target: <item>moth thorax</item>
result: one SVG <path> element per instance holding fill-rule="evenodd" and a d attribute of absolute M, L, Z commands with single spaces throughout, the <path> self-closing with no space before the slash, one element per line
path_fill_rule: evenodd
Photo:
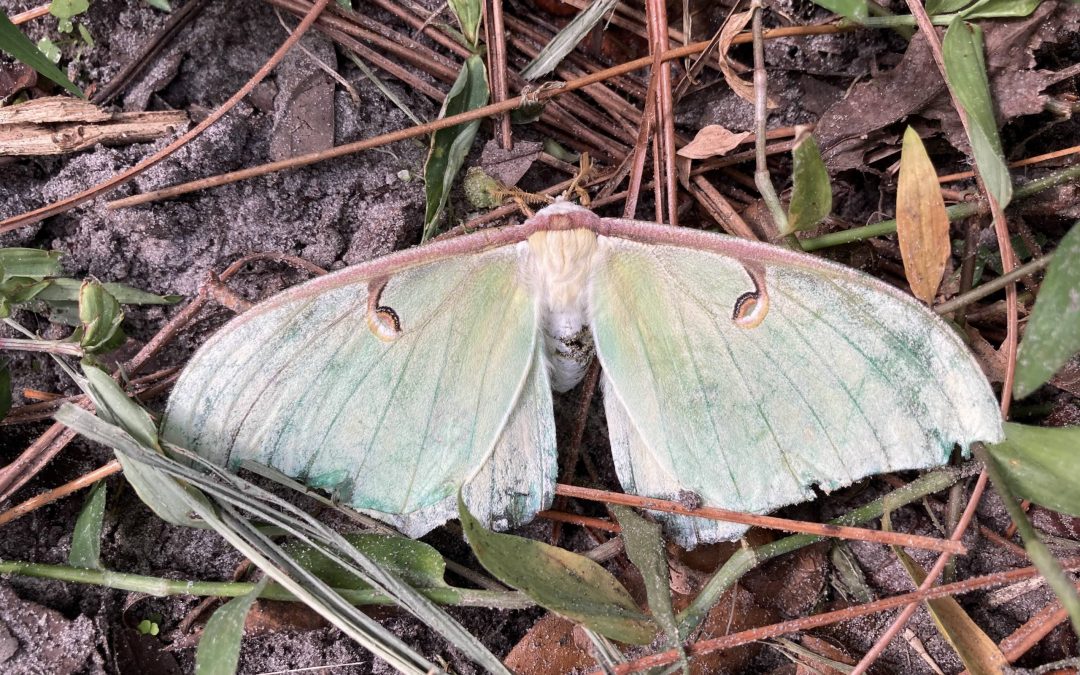
<path fill-rule="evenodd" d="M 540 303 L 541 323 L 545 336 L 545 349 L 553 390 L 567 391 L 580 382 L 593 355 L 593 340 L 587 324 L 586 287 L 598 248 L 596 235 L 589 229 L 539 231 L 529 237 L 528 242 L 531 261 L 531 283 Z"/>

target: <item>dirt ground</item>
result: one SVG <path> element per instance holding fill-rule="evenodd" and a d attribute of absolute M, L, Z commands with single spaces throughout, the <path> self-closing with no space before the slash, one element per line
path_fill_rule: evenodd
<path fill-rule="evenodd" d="M 422 176 L 426 145 L 405 140 L 373 151 L 133 208 L 108 211 L 100 200 L 0 237 L 0 245 L 59 249 L 66 275 L 127 283 L 154 293 L 192 295 L 213 271 L 253 251 L 287 252 L 329 269 L 357 263 L 418 242 L 424 211 Z M 6 673 L 193 672 L 195 652 L 176 628 L 199 599 L 138 597 L 121 591 L 9 575 L 0 579 L 0 671 Z M 114 198 L 257 164 L 329 143 L 342 144 L 413 124 L 322 36 L 310 35 L 302 43 L 340 71 L 358 93 L 358 103 L 297 52 L 217 125 L 172 157 L 109 196 Z M 270 6 L 257 0 L 210 2 L 118 100 L 122 109 L 179 109 L 199 119 L 222 102 L 264 63 L 285 34 Z M 769 42 L 770 86 L 781 103 L 769 123 L 775 126 L 812 122 L 842 98 L 849 84 L 896 66 L 905 43 L 885 30 Z M 101 558 L 107 569 L 179 579 L 229 580 L 242 558 L 214 534 L 169 526 L 156 519 L 119 477 L 111 478 Z M 164 145 L 159 143 L 101 147 L 67 156 L 27 158 L 0 163 L 0 218 L 11 216 L 96 184 Z M 301 630 L 301 620 L 245 640 L 239 672 L 262 673 L 336 664 L 333 673 L 378 673 L 391 671 L 335 630 L 323 627 Z M 767 564 L 742 582 L 750 614 L 771 621 L 836 606 L 836 592 L 831 590 L 827 546 Z M 83 21 L 96 40 L 67 69 L 80 86 L 108 82 L 165 22 L 167 16 L 140 2 L 94 0 Z M 1 528 L 0 558 L 65 564 L 82 495 L 57 502 Z M 1001 640 L 1053 599 L 1041 585 L 1006 600 L 992 592 L 970 593 L 960 601 L 993 640 Z M 963 668 L 924 610 L 918 611 L 908 640 L 896 639 L 879 664 L 880 672 L 932 673 L 911 646 L 916 637 L 945 673 Z M 691 131 L 710 123 L 749 130 L 753 109 L 721 85 L 695 92 L 677 111 L 679 128 Z M 505 656 L 543 612 L 470 609 L 451 612 L 499 656 Z M 15 496 L 7 507 L 110 461 L 109 450 L 76 440 Z M 849 225 L 876 221 L 882 175 L 845 169 L 833 213 Z M 461 674 L 479 671 L 424 626 L 403 615 L 385 611 L 377 615 L 409 644 Z M 881 546 L 854 543 L 850 548 L 879 597 L 912 589 L 910 579 L 891 553 Z M 7 352 L 18 406 L 23 388 L 72 394 L 76 388 L 44 357 Z M 958 578 L 1026 565 L 1026 561 L 971 532 L 966 542 L 972 552 L 957 563 Z M 301 280 L 306 275 L 278 264 L 255 263 L 231 287 L 255 301 Z M 828 518 L 889 489 L 879 481 L 870 481 L 815 503 L 788 509 L 783 514 L 810 519 Z M 889 613 L 816 632 L 857 655 L 868 649 L 894 616 Z M 179 364 L 230 314 L 222 308 L 205 314 L 146 369 Z M 125 327 L 130 341 L 109 358 L 122 361 L 155 333 L 176 308 L 131 307 Z M 773 648 L 757 648 L 719 669 L 728 672 L 794 672 L 792 665 Z M 1060 626 L 1020 663 L 1031 666 L 1077 655 L 1076 637 Z M 314 116 L 297 121 L 294 100 L 310 91 L 333 95 L 333 116 L 324 129 L 305 126 Z M 46 426 L 41 424 L 1 427 L 0 463 L 7 464 Z M 599 407 L 596 403 L 584 446 L 603 472 L 611 473 Z M 922 534 L 937 534 L 924 508 L 915 505 L 894 515 L 895 528 Z M 387 76 L 386 83 L 424 120 L 437 116 L 437 105 Z M 1077 144 L 1077 124 L 1062 121 L 1048 138 L 1031 139 L 1028 150 Z M 802 22 L 825 15 L 805 1 L 768 3 L 775 15 Z M 1001 533 L 1009 523 L 996 495 L 988 495 L 979 510 L 979 523 Z M 459 561 L 470 562 L 455 534 L 442 530 L 425 539 Z M 836 254 L 845 261 L 866 266 L 879 251 L 860 244 Z M 18 319 L 47 338 L 65 335 L 40 316 L 23 312 Z M 1044 400 L 1061 416 L 1076 413 L 1075 397 Z M 23 27 L 33 40 L 56 31 L 46 19 Z M 1071 48 L 1053 51 L 1054 69 L 1071 53 L 1075 63 L 1080 49 L 1073 31 Z M 560 428 L 570 427 L 574 393 L 561 400 Z M 145 618 L 160 624 L 158 636 L 141 635 L 134 627 Z M 30 8 L 35 1 L 3 0 L 8 15 Z M 1061 526 L 1061 552 L 1076 546 L 1076 535 Z M 1060 208 L 1047 231 L 1058 232 L 1069 213 Z M 515 138 L 542 140 L 537 132 L 519 127 Z M 1009 128 L 1010 141 L 1033 128 Z M 455 196 L 455 216 L 468 210 Z M 357 2 L 361 11 L 392 21 Z M 490 138 L 491 127 L 483 126 L 479 140 Z M 589 544 L 579 536 L 563 544 Z"/>

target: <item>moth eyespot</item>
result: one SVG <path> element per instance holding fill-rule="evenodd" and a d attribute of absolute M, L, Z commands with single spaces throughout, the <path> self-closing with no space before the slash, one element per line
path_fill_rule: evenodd
<path fill-rule="evenodd" d="M 767 294 L 755 291 L 742 294 L 736 301 L 733 308 L 732 318 L 735 324 L 744 328 L 754 328 L 761 324 L 769 310 L 769 300 Z"/>
<path fill-rule="evenodd" d="M 396 312 L 392 308 L 378 304 L 388 279 L 383 278 L 372 281 L 369 288 L 366 316 L 368 326 L 372 333 L 382 341 L 389 342 L 398 338 L 401 333 L 401 322 Z"/>
<path fill-rule="evenodd" d="M 397 339 L 401 333 L 401 326 L 399 317 L 393 309 L 385 306 L 379 306 L 372 312 L 367 312 L 367 320 L 368 326 L 372 333 L 381 340 L 385 342 L 390 342 Z"/>

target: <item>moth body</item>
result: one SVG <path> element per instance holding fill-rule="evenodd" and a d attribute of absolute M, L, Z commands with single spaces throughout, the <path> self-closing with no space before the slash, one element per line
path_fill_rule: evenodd
<path fill-rule="evenodd" d="M 536 302 L 545 344 L 544 352 L 553 390 L 559 392 L 568 391 L 581 381 L 594 353 L 594 343 L 588 324 L 588 286 L 591 272 L 600 254 L 597 234 L 587 229 L 543 230 L 529 236 L 526 243 L 526 254 L 529 258 L 529 282 Z"/>

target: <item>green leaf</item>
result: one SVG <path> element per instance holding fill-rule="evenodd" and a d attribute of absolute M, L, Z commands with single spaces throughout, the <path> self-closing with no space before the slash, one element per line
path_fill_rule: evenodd
<path fill-rule="evenodd" d="M 159 624 L 148 619 L 143 619 L 137 624 L 136 629 L 140 634 L 155 636 L 159 634 L 160 630 Z"/>
<path fill-rule="evenodd" d="M 62 55 L 60 48 L 49 38 L 42 38 L 36 43 L 36 48 L 50 63 L 55 64 L 59 63 Z"/>
<path fill-rule="evenodd" d="M 982 33 L 980 28 L 957 17 L 951 22 L 943 40 L 942 49 L 946 73 L 954 95 L 967 114 L 969 122 L 969 138 L 974 159 L 986 188 L 1003 209 L 1012 198 L 1013 187 L 1002 149 L 993 108 L 985 63 Z"/>
<path fill-rule="evenodd" d="M 6 364 L 0 364 L 0 420 L 6 417 L 12 405 L 11 378 L 9 369 Z"/>
<path fill-rule="evenodd" d="M 81 38 L 90 48 L 94 47 L 95 43 L 92 36 L 87 28 L 81 23 L 77 27 Z"/>
<path fill-rule="evenodd" d="M 105 282 L 100 285 L 121 304 L 148 305 L 157 305 L 174 304 L 182 300 L 184 296 L 178 295 L 158 295 L 120 283 Z M 37 299 L 50 303 L 76 302 L 79 298 L 79 294 L 83 281 L 67 278 L 52 279 L 48 288 L 38 295 Z"/>
<path fill-rule="evenodd" d="M 1042 575 L 1068 613 L 1075 634 L 1080 637 L 1080 596 L 1072 580 L 1066 574 L 1053 554 L 1042 540 L 1018 502 L 1017 496 L 1013 494 L 1006 464 L 995 457 L 992 451 L 977 443 L 972 445 L 976 456 L 982 461 L 989 476 L 998 492 L 1007 511 L 1022 538 L 1029 558 Z M 1006 437 L 1016 436 L 1016 425 L 1006 424 Z M 1068 488 L 1075 491 L 1075 480 Z"/>
<path fill-rule="evenodd" d="M 60 19 L 70 19 L 87 11 L 89 7 L 89 0 L 52 0 L 49 7 L 50 14 Z"/>
<path fill-rule="evenodd" d="M 75 567 L 91 569 L 101 569 L 100 556 L 102 530 L 106 501 L 106 483 L 103 479 L 94 484 L 78 517 L 74 528 L 71 547 L 69 555 L 69 564 Z"/>
<path fill-rule="evenodd" d="M 148 5 L 154 8 L 164 12 L 171 13 L 172 9 L 171 4 L 169 0 L 145 0 Z"/>
<path fill-rule="evenodd" d="M 470 48 L 475 52 L 479 41 L 479 28 L 481 19 L 483 15 L 483 0 L 448 0 L 448 4 L 458 20 L 463 35 Z"/>
<path fill-rule="evenodd" d="M 558 33 L 552 39 L 521 72 L 521 76 L 528 80 L 535 80 L 552 72 L 558 65 L 598 23 L 613 10 L 619 0 L 594 0 L 587 9 L 581 12 Z"/>
<path fill-rule="evenodd" d="M 1019 399 L 1032 393 L 1045 383 L 1074 355 L 1080 351 L 1080 222 L 1076 222 L 1063 238 L 1049 266 L 1024 333 L 1023 340 L 1019 348 L 1013 393 Z"/>
<path fill-rule="evenodd" d="M 80 327 L 78 332 L 80 345 L 89 353 L 108 351 L 118 346 L 123 339 L 123 334 L 120 326 L 125 316 L 120 305 L 112 295 L 107 292 L 101 284 L 93 281 L 86 281 L 81 285 L 79 297 L 79 311 Z"/>
<path fill-rule="evenodd" d="M 780 234 L 786 235 L 815 226 L 831 212 L 832 202 L 832 193 L 827 170 L 821 156 L 819 148 L 812 135 L 808 134 L 797 140 L 792 152 L 793 158 L 793 187 L 791 201 L 789 207 L 787 228 Z"/>
<path fill-rule="evenodd" d="M 134 459 L 117 446 L 112 446 L 123 469 L 124 477 L 132 486 L 143 502 L 159 517 L 172 524 L 195 527 L 205 527 L 205 523 L 192 517 L 188 502 L 194 497 L 205 499 L 196 491 L 156 469 Z M 108 374 L 98 368 L 84 363 L 82 367 L 86 380 L 80 384 L 95 404 L 98 416 L 103 420 L 119 427 L 141 445 L 161 453 L 156 426 L 148 413 L 128 396 Z"/>
<path fill-rule="evenodd" d="M 957 12 L 967 5 L 971 4 L 973 0 L 927 0 L 925 7 L 927 14 L 934 15 Z"/>
<path fill-rule="evenodd" d="M 640 572 L 644 581 L 650 612 L 668 637 L 670 645 L 681 653 L 681 660 L 685 666 L 686 658 L 679 635 L 678 626 L 672 604 L 667 559 L 664 550 L 660 526 L 656 523 L 645 520 L 630 508 L 623 506 L 612 506 L 613 510 L 621 528 L 621 535 L 624 541 L 624 549 L 630 560 Z"/>
<path fill-rule="evenodd" d="M 437 131 L 433 134 L 431 146 L 425 167 L 426 212 L 423 239 L 426 240 L 435 234 L 437 222 L 442 213 L 455 178 L 469 152 L 480 125 L 480 119 Z M 489 88 L 483 59 L 476 54 L 466 60 L 456 81 L 448 93 L 439 116 L 440 119 L 477 109 L 487 104 L 489 96 Z"/>
<path fill-rule="evenodd" d="M 987 446 L 988 453 L 998 462 L 1004 478 L 1011 490 L 1021 497 L 1056 511 L 1080 517 L 1080 492 L 1075 484 L 1080 473 L 1080 426 L 1045 428 L 1006 423 L 1004 427 L 1006 437 L 1003 442 Z"/>
<path fill-rule="evenodd" d="M 449 588 L 444 579 L 445 561 L 439 552 L 425 543 L 403 537 L 369 533 L 350 533 L 342 536 L 361 553 L 374 561 L 379 567 L 396 576 L 415 588 Z M 354 574 L 346 570 L 322 553 L 301 542 L 294 542 L 282 548 L 298 563 L 332 587 L 346 589 L 365 590 L 373 588 Z"/>
<path fill-rule="evenodd" d="M 1027 17 L 1038 7 L 1042 0 L 982 0 L 962 13 L 962 17 L 967 20 L 993 18 L 1018 18 Z"/>
<path fill-rule="evenodd" d="M 868 6 L 865 0 L 813 0 L 814 3 L 830 11 L 853 21 L 858 22 L 868 17 L 869 13 Z"/>
<path fill-rule="evenodd" d="M 56 251 L 47 251 L 39 249 L 21 248 L 5 248 L 0 250 L 0 282 L 5 282 L 14 277 L 28 277 L 38 281 L 50 276 L 54 276 L 60 273 L 59 259 L 61 254 Z"/>
<path fill-rule="evenodd" d="M 254 603 L 265 587 L 269 577 L 264 577 L 249 593 L 234 598 L 215 611 L 205 626 L 197 649 L 195 671 L 196 675 L 232 675 L 237 672 L 237 668 L 246 617 Z"/>
<path fill-rule="evenodd" d="M 42 291 L 49 286 L 51 280 L 44 280 L 38 281 L 29 277 L 13 277 L 1 283 L 0 284 L 0 294 L 12 304 L 20 304 L 28 302 L 32 300 Z"/>
<path fill-rule="evenodd" d="M 648 644 L 656 634 L 657 626 L 640 610 L 624 587 L 603 567 L 583 556 L 537 541 L 488 531 L 471 515 L 459 493 L 458 506 L 462 526 L 473 552 L 482 565 L 498 579 L 520 590 L 543 607 L 578 622 L 609 638 L 631 644 Z"/>
<path fill-rule="evenodd" d="M 29 66 L 43 76 L 62 86 L 74 95 L 85 99 L 82 93 L 47 56 L 40 51 L 10 20 L 4 11 L 0 11 L 0 50 L 8 54 L 17 60 Z"/>

